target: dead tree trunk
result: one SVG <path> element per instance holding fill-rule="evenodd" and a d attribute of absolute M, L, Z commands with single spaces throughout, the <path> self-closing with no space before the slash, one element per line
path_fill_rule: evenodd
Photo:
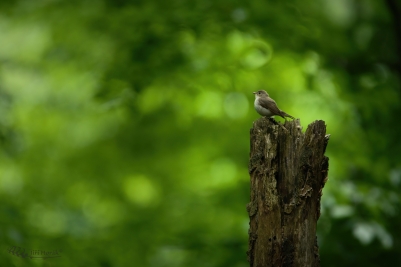
<path fill-rule="evenodd" d="M 324 121 L 316 121 L 309 125 L 305 133 L 302 133 L 299 120 L 286 122 L 283 127 L 265 118 L 261 118 L 254 122 L 253 127 L 250 132 L 251 138 L 251 147 L 249 169 L 251 184 L 251 201 L 247 206 L 250 219 L 248 258 L 251 267 L 285 266 L 314 267 L 320 265 L 316 233 L 317 221 L 320 215 L 320 201 L 323 187 L 327 180 L 328 168 L 328 158 L 324 156 L 329 137 L 326 133 L 326 127 Z"/>

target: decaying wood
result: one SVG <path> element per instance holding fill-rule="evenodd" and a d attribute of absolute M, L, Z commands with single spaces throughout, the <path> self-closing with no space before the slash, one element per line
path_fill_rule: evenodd
<path fill-rule="evenodd" d="M 326 133 L 326 127 L 324 121 L 316 121 L 309 125 L 305 133 L 303 134 L 299 120 L 287 121 L 284 125 L 285 129 L 263 117 L 255 121 L 250 133 L 251 137 L 251 147 L 249 169 L 251 184 L 251 201 L 247 206 L 250 220 L 248 258 L 251 267 L 286 266 L 298 266 L 303 267 L 320 266 L 320 262 L 316 234 L 317 221 L 320 215 L 320 201 L 323 188 L 327 180 L 328 168 L 328 158 L 324 156 L 329 137 Z"/>

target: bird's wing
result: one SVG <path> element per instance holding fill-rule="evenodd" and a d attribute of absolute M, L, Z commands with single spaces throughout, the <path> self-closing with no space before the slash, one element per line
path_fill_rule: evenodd
<path fill-rule="evenodd" d="M 281 117 L 281 112 L 277 106 L 276 102 L 272 99 L 269 97 L 267 98 L 259 98 L 259 104 L 263 107 L 269 110 L 275 115 L 280 115 Z"/>

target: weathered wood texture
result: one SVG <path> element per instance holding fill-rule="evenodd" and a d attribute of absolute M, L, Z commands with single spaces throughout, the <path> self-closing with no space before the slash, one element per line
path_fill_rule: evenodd
<path fill-rule="evenodd" d="M 253 127 L 250 132 L 251 138 L 251 147 L 249 167 L 249 171 L 251 182 L 251 201 L 247 206 L 250 220 L 248 258 L 251 267 L 286 266 L 312 267 L 320 265 L 316 233 L 317 221 L 320 215 L 320 201 L 323 187 L 327 180 L 328 168 L 328 158 L 324 156 L 329 137 L 326 133 L 326 127 L 324 121 L 316 121 L 309 125 L 305 133 L 302 133 L 299 120 L 288 121 L 283 125 L 286 129 L 263 117 L 254 122 Z"/>

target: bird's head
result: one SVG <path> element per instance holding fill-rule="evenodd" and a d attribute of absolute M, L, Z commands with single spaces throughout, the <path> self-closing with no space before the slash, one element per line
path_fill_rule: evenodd
<path fill-rule="evenodd" d="M 260 90 L 252 93 L 254 94 L 256 98 L 261 97 L 269 97 L 268 93 L 264 90 Z"/>

